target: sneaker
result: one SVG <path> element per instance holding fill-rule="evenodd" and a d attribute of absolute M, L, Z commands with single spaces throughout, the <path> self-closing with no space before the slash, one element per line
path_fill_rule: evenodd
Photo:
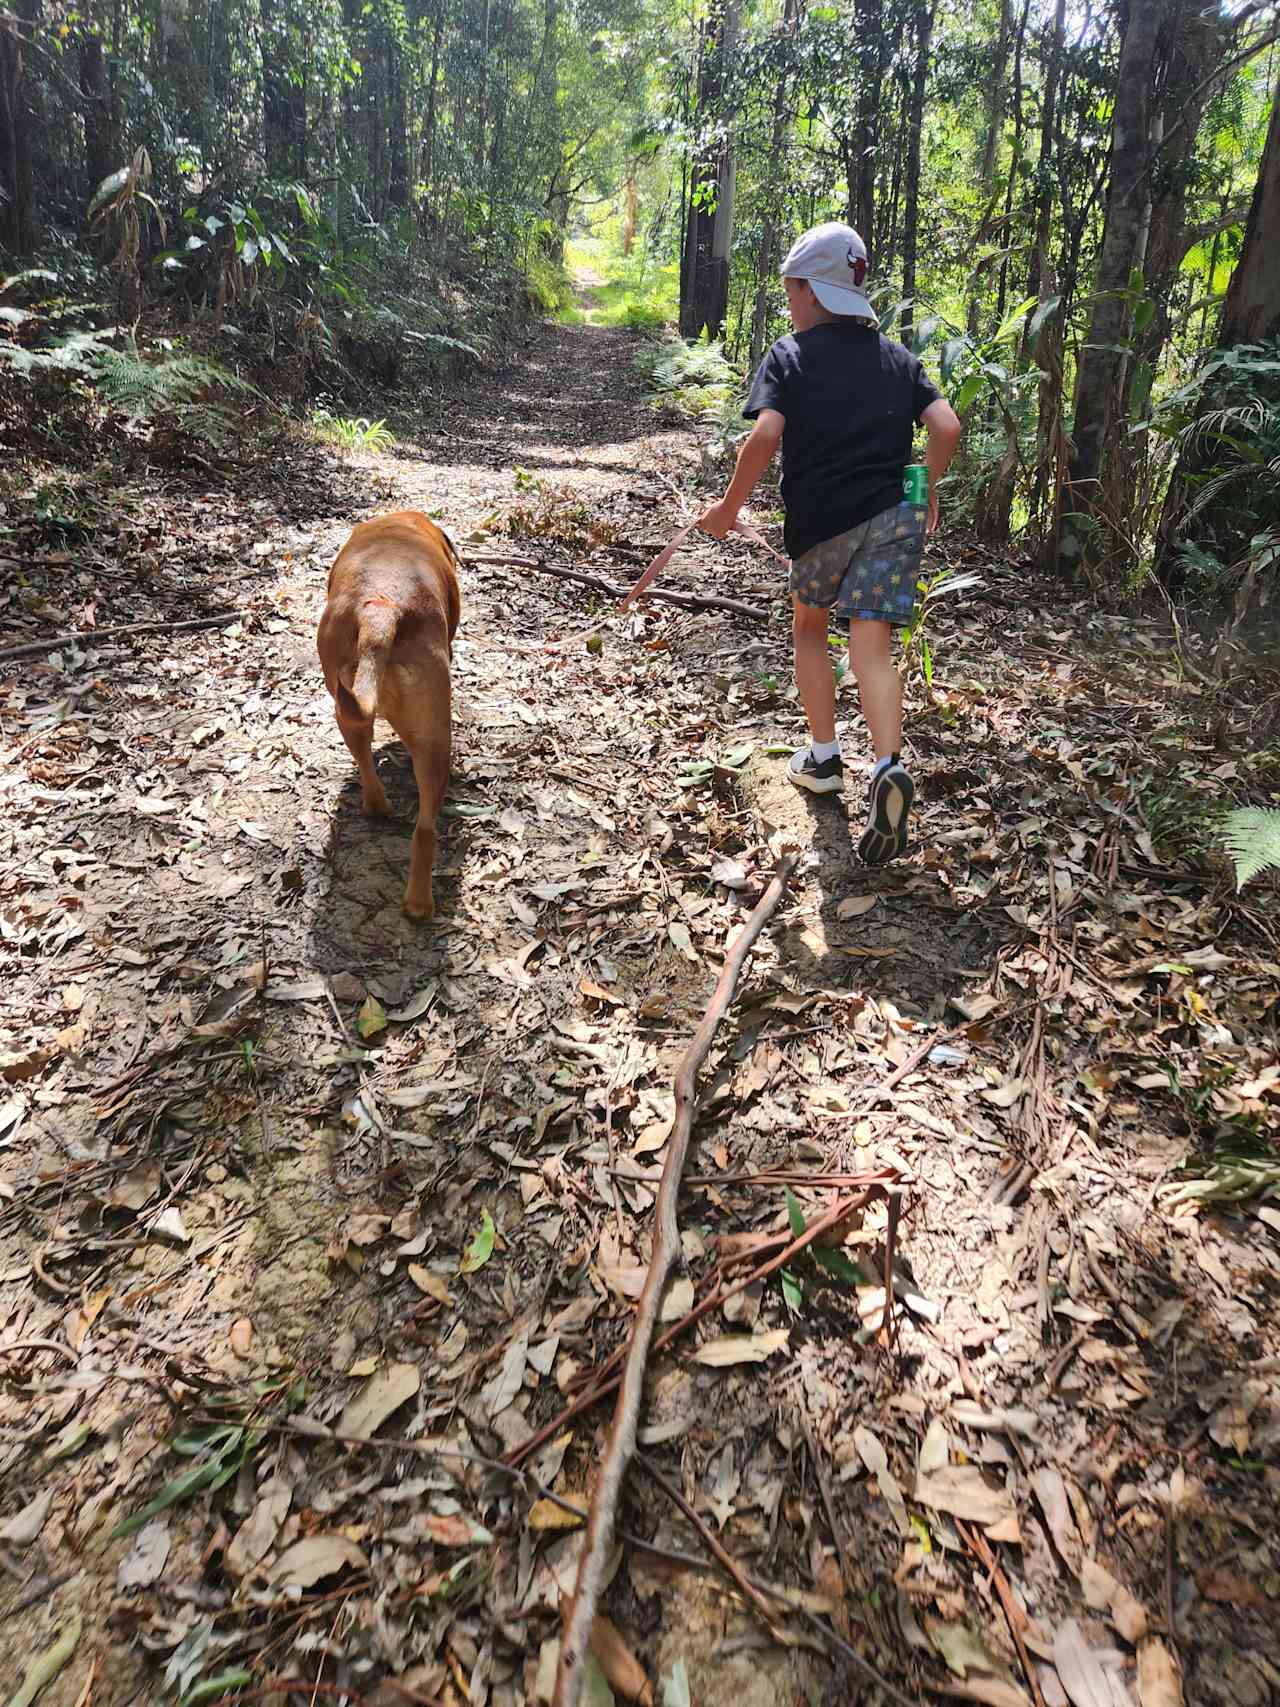
<path fill-rule="evenodd" d="M 909 813 L 914 797 L 914 784 L 895 754 L 890 763 L 874 776 L 870 786 L 868 821 L 858 845 L 859 855 L 865 865 L 881 865 L 901 856 L 907 847 Z"/>
<path fill-rule="evenodd" d="M 839 792 L 843 787 L 843 761 L 839 752 L 820 762 L 814 758 L 811 747 L 807 745 L 793 753 L 787 768 L 787 777 L 797 786 L 816 793 Z"/>

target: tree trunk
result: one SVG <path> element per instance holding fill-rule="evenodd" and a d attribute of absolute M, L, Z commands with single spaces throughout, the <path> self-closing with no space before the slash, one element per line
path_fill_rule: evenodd
<path fill-rule="evenodd" d="M 89 18 L 80 42 L 79 84 L 84 103 L 84 168 L 82 191 L 86 204 L 101 183 L 117 166 L 112 136 L 111 113 L 101 32 L 95 19 Z"/>
<path fill-rule="evenodd" d="M 877 207 L 875 193 L 884 73 L 886 60 L 882 0 L 857 0 L 855 15 L 859 44 L 859 70 L 855 95 L 855 119 L 851 143 L 844 148 L 847 179 L 848 222 L 860 233 L 874 265 L 877 259 L 876 232 Z"/>
<path fill-rule="evenodd" d="M 408 114 L 405 89 L 405 71 L 401 42 L 389 26 L 387 48 L 387 101 L 389 126 L 388 147 L 390 162 L 388 189 L 388 203 L 397 212 L 404 212 L 409 206 Z"/>
<path fill-rule="evenodd" d="M 24 44 L 16 22 L 10 22 L 0 15 L 0 249 L 19 255 L 30 254 L 36 248 L 31 157 L 31 118 L 24 95 Z"/>
<path fill-rule="evenodd" d="M 1001 0 L 999 33 L 990 81 L 987 86 L 985 120 L 981 151 L 977 162 L 982 210 L 979 216 L 973 242 L 975 256 L 990 238 L 999 194 L 996 176 L 1008 102 L 1006 72 L 1012 28 L 1012 0 Z M 976 267 L 969 282 L 971 291 L 966 316 L 966 326 L 969 336 L 975 339 L 979 337 L 982 299 L 982 275 Z"/>
<path fill-rule="evenodd" d="M 1165 20 L 1168 0 L 1131 0 L 1120 58 L 1112 126 L 1112 150 L 1103 239 L 1088 335 L 1080 352 L 1074 409 L 1073 451 L 1065 500 L 1066 523 L 1060 551 L 1070 567 L 1100 563 L 1110 550 L 1099 478 L 1103 452 L 1121 410 L 1124 349 L 1131 332 L 1131 276 L 1143 268 L 1149 219 L 1152 100 L 1161 25 Z"/>
<path fill-rule="evenodd" d="M 917 261 L 922 132 L 931 39 L 934 21 L 934 7 L 917 6 L 915 15 L 916 49 L 908 121 L 908 147 L 903 254 L 903 293 L 907 301 L 902 320 L 903 342 L 910 342 L 914 323 Z"/>
<path fill-rule="evenodd" d="M 725 119 L 726 76 L 736 46 L 740 0 L 720 0 L 720 6 L 703 24 L 703 55 L 695 120 L 700 128 L 714 125 L 719 134 L 695 163 L 682 270 L 679 326 L 682 337 L 693 339 L 704 333 L 713 338 L 720 336 L 727 313 L 729 289 L 729 262 L 734 214 L 735 166 L 731 139 Z"/>

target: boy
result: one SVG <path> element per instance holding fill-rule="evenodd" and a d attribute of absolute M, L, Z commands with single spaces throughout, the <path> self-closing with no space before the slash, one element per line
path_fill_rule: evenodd
<path fill-rule="evenodd" d="M 899 759 L 902 710 L 901 682 L 891 656 L 891 630 L 910 619 L 927 525 L 922 512 L 902 502 L 903 470 L 910 457 L 914 425 L 921 421 L 928 432 L 928 532 L 939 520 L 936 484 L 951 460 L 963 428 L 954 412 L 907 349 L 883 337 L 865 291 L 866 247 L 852 227 L 836 221 L 815 227 L 796 240 L 781 269 L 794 333 L 775 342 L 759 368 L 743 415 L 755 421 L 725 496 L 699 519 L 698 526 L 716 539 L 725 537 L 781 441 L 785 545 L 792 560 L 794 675 L 812 739 L 790 759 L 787 776 L 798 786 L 820 794 L 843 788 L 843 763 L 834 724 L 835 691 L 828 645 L 831 606 L 849 616 L 848 656 L 875 751 L 867 825 L 859 841 L 860 858 L 874 866 L 903 854 L 914 784 Z"/>

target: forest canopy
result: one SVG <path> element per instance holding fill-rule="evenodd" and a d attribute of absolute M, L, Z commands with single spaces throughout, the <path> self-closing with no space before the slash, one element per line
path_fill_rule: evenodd
<path fill-rule="evenodd" d="M 847 218 L 867 239 L 872 293 L 886 330 L 923 354 L 968 427 L 952 485 L 949 504 L 991 542 L 1018 536 L 1063 577 L 1134 591 L 1149 580 L 1225 614 L 1266 594 L 1280 556 L 1280 139 L 1276 138 L 1277 18 L 1275 7 L 1144 0 L 1097 9 L 1053 0 L 856 0 L 839 6 L 718 0 L 686 9 L 646 0 L 317 0 L 69 6 L 27 0 L 0 15 L 0 249 L 6 257 L 0 366 L 12 380 L 59 363 L 100 379 L 104 349 L 132 349 L 163 326 L 236 371 L 266 343 L 291 395 L 398 380 L 409 363 L 472 355 L 523 311 L 573 314 L 572 263 L 586 254 L 610 278 L 617 315 L 651 336 L 669 320 L 685 340 L 720 341 L 739 378 L 787 324 L 777 264 L 797 231 L 824 218 Z"/>

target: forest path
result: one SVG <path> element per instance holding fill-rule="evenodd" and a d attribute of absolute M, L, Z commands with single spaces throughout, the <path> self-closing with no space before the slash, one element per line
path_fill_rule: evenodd
<path fill-rule="evenodd" d="M 869 874 L 850 855 L 858 803 L 798 798 L 780 772 L 801 725 L 789 698 L 788 617 L 776 566 L 741 542 L 695 544 L 668 583 L 748 598 L 766 621 L 653 607 L 625 619 L 580 586 L 480 559 L 526 556 L 629 581 L 697 499 L 697 440 L 650 411 L 621 331 L 545 326 L 512 368 L 482 374 L 410 424 L 393 452 L 340 465 L 295 453 L 243 488 L 132 493 L 157 614 L 246 606 L 242 625 L 63 651 L 4 677 L 11 818 L 0 848 L 9 1088 L 0 1105 L 0 1518 L 0 1693 L 79 1618 L 78 1644 L 42 1701 L 73 1707 L 96 1660 L 95 1707 L 154 1700 L 170 1655 L 187 1685 L 231 1668 L 346 1687 L 355 1701 L 529 1702 L 579 1538 L 516 1484 L 475 1464 L 317 1439 L 324 1427 L 499 1457 L 555 1417 L 575 1379 L 621 1343 L 644 1260 L 675 1064 L 782 840 L 806 849 L 794 890 L 757 951 L 710 1063 L 690 1167 L 681 1309 L 711 1281 L 720 1236 L 785 1230 L 783 1190 L 732 1177 L 787 1166 L 799 1215 L 828 1205 L 822 1173 L 896 1164 L 911 1176 L 899 1275 L 939 1319 L 902 1317 L 896 1357 L 872 1345 L 884 1213 L 870 1210 L 847 1241 L 868 1279 L 854 1292 L 817 1266 L 750 1293 L 654 1364 L 647 1444 L 734 1554 L 792 1589 L 910 1697 L 927 1685 L 995 1703 L 1029 1700 L 1025 1671 L 964 1524 L 983 1525 L 1028 1620 L 1020 1633 L 1047 1703 L 1081 1665 L 1120 1702 L 1178 1641 L 1192 1701 L 1267 1700 L 1276 1577 L 1277 1261 L 1274 1211 L 1172 1214 L 1161 1191 L 1200 1118 L 1269 1119 L 1277 1089 L 1264 1029 L 1280 983 L 1273 925 L 1210 881 L 1164 865 L 1136 811 L 1142 781 L 1171 740 L 1181 775 L 1212 785 L 1202 706 L 1142 630 L 1072 610 L 1036 611 L 1017 566 L 944 539 L 940 547 L 986 580 L 936 621 L 933 688 L 913 681 L 907 743 L 923 802 L 909 859 Z M 408 503 L 440 515 L 464 551 L 463 618 L 455 653 L 456 755 L 430 928 L 399 915 L 414 792 L 399 745 L 378 744 L 394 817 L 367 823 L 313 655 L 328 563 L 355 519 Z M 683 1659 L 700 1707 L 854 1699 L 857 1679 L 816 1655 L 804 1612 L 779 1648 L 717 1582 L 629 1546 L 608 1607 L 655 1686 Z M 566 1498 L 587 1495 L 606 1412 L 599 1407 L 555 1433 L 534 1464 Z M 192 1464 L 165 1443 L 210 1424 L 208 1482 L 173 1500 L 134 1541 L 107 1537 Z M 697 1553 L 698 1539 L 636 1473 L 624 1523 L 668 1552 Z M 83 556 L 105 590 L 99 624 L 128 619 L 124 531 Z M 845 689 L 849 754 L 861 740 Z"/>

